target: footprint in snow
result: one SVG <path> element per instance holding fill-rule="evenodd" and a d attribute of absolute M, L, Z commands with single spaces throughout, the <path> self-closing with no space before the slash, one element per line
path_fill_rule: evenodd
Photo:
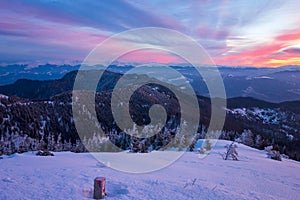
<path fill-rule="evenodd" d="M 2 179 L 3 182 L 11 183 L 15 182 L 9 177 L 5 178 Z"/>
<path fill-rule="evenodd" d="M 86 198 L 92 198 L 93 196 L 93 189 L 88 187 L 84 187 L 86 188 L 83 188 L 82 193 L 83 191 L 83 196 Z"/>

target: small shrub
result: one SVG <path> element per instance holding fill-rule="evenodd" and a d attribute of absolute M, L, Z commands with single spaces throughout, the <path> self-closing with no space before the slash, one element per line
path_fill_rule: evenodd
<path fill-rule="evenodd" d="M 269 159 L 270 158 L 274 160 L 281 161 L 282 161 L 282 159 L 279 151 L 271 150 L 273 151 L 268 152 Z"/>
<path fill-rule="evenodd" d="M 205 149 L 201 147 L 199 151 L 200 154 L 204 154 L 205 153 Z"/>
<path fill-rule="evenodd" d="M 274 160 L 282 161 L 282 159 L 279 151 L 275 150 L 274 150 L 273 146 L 267 146 L 269 147 L 265 147 L 265 151 L 267 151 L 267 153 L 268 157 Z"/>

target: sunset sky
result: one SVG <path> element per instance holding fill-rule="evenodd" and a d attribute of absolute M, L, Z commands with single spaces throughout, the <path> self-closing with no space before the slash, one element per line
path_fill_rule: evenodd
<path fill-rule="evenodd" d="M 285 65 L 300 65 L 300 1 L 281 1 L 277 0 L 271 1 L 253 1 L 249 0 L 235 1 L 183 1 L 179 0 L 165 1 L 154 0 L 150 1 L 133 0 L 127 1 L 104 0 L 100 1 L 70 1 L 56 0 L 22 1 L 7 0 L 0 2 L 0 64 L 45 62 L 56 63 L 71 63 L 75 61 L 82 61 L 93 48 L 103 40 L 116 33 L 134 28 L 145 27 L 162 27 L 177 30 L 193 38 L 205 48 L 215 63 L 220 65 L 239 66 L 275 67 Z M 177 58 L 157 52 L 141 52 L 127 56 L 125 62 L 150 62 L 174 63 L 178 62 Z"/>

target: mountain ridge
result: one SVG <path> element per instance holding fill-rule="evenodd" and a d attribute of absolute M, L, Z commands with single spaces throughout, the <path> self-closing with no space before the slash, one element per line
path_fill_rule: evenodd
<path fill-rule="evenodd" d="M 227 98 L 242 97 L 252 97 L 270 102 L 278 103 L 288 101 L 295 101 L 300 100 L 300 71 L 283 71 L 275 72 L 268 69 L 268 73 L 260 73 L 255 75 L 249 76 L 243 73 L 248 72 L 238 68 L 235 72 L 224 70 L 221 74 L 224 82 Z M 20 79 L 9 85 L 0 85 L 0 93 L 11 95 L 15 95 L 20 97 L 38 100 L 39 99 L 48 99 L 52 96 L 64 92 L 72 90 L 76 75 L 77 70 L 66 73 L 63 77 L 52 80 L 42 80 Z M 177 69 L 186 78 L 187 78 L 197 94 L 201 96 L 210 96 L 205 82 L 198 72 L 191 68 L 182 67 Z M 106 78 L 101 81 L 98 85 L 98 91 L 104 84 L 106 88 L 111 89 L 110 85 L 115 85 L 115 82 L 125 73 L 131 69 L 130 65 L 125 68 L 117 66 L 112 66 L 110 69 L 105 71 Z M 243 74 L 239 74 L 241 70 Z M 146 74 L 144 75 L 148 76 L 150 75 Z"/>

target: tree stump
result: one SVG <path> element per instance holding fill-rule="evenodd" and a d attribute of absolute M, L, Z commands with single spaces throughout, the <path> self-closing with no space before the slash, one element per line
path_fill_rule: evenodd
<path fill-rule="evenodd" d="M 96 177 L 94 180 L 94 199 L 104 199 L 105 197 L 105 188 L 106 178 L 104 177 Z"/>

